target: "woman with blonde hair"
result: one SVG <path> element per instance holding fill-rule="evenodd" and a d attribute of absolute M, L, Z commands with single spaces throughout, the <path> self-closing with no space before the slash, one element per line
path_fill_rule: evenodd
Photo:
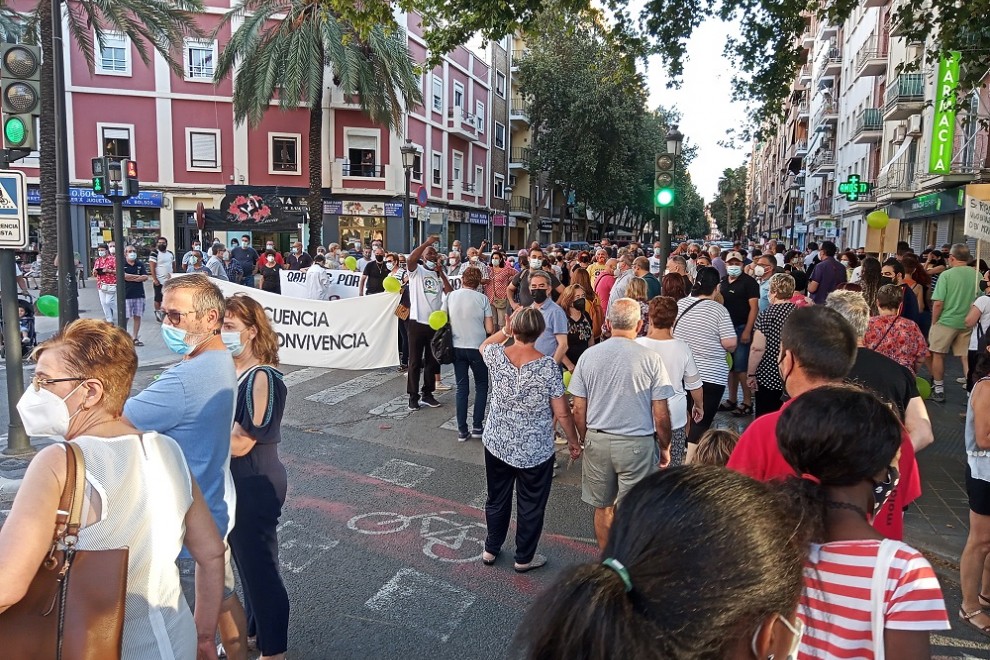
<path fill-rule="evenodd" d="M 638 336 L 642 337 L 646 336 L 649 329 L 649 306 L 647 297 L 648 291 L 646 282 L 643 278 L 633 277 L 626 290 L 625 296 L 638 302 L 640 306 L 641 316 L 643 320 Z"/>
<path fill-rule="evenodd" d="M 229 536 L 229 544 L 244 588 L 249 637 L 256 635 L 257 647 L 265 659 L 282 659 L 287 649 L 289 599 L 279 572 L 277 527 L 286 496 L 288 476 L 278 454 L 281 432 L 280 427 L 287 394 L 278 365 L 278 339 L 262 306 L 252 298 L 239 294 L 227 299 L 222 338 L 233 356 L 238 380 L 237 400 L 231 440 L 231 469 L 237 499 L 234 526 Z"/>
<path fill-rule="evenodd" d="M 586 296 L 586 310 L 591 318 L 593 335 L 596 342 L 600 341 L 604 323 L 604 317 L 600 300 L 591 280 L 591 277 L 587 269 L 581 268 L 574 268 L 571 274 L 571 283 L 581 286 Z"/>

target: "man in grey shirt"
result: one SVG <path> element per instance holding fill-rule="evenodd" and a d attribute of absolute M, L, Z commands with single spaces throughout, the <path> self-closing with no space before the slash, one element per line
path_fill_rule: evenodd
<path fill-rule="evenodd" d="M 611 291 L 608 303 L 608 309 L 616 301 L 624 297 L 629 284 L 635 276 L 633 268 L 634 266 L 634 258 L 628 252 L 618 259 L 615 269 L 615 274 L 616 280 Z"/>
<path fill-rule="evenodd" d="M 610 305 L 606 320 L 611 329 L 611 339 L 593 346 L 583 353 L 572 375 L 568 391 L 574 396 L 573 411 L 579 437 L 584 445 L 582 500 L 595 507 L 594 522 L 596 536 L 600 546 L 604 549 L 616 504 L 630 489 L 656 469 L 666 467 L 670 461 L 671 425 L 667 399 L 674 398 L 675 392 L 659 354 L 635 342 L 642 321 L 639 302 L 621 297 Z M 659 450 L 659 462 L 654 451 L 654 443 Z"/>
<path fill-rule="evenodd" d="M 545 355 L 553 357 L 559 365 L 567 351 L 568 324 L 566 314 L 550 297 L 552 282 L 551 275 L 543 271 L 533 271 L 529 278 L 529 293 L 533 301 L 531 307 L 538 309 L 544 317 L 546 327 L 543 333 L 537 340 L 534 345 L 536 349 Z"/>

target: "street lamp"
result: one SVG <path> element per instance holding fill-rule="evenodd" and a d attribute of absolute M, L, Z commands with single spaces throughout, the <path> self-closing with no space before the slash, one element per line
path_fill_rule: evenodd
<path fill-rule="evenodd" d="M 678 129 L 678 124 L 672 124 L 669 129 L 666 137 L 667 151 L 670 154 L 676 157 L 680 155 L 684 136 Z"/>
<path fill-rule="evenodd" d="M 661 245 L 661 263 L 665 263 L 670 253 L 670 236 L 672 232 L 671 206 L 661 206 L 661 217 L 659 237 Z M 672 156 L 675 160 L 679 157 L 684 137 L 682 133 L 678 130 L 678 124 L 671 124 L 667 132 L 666 139 L 666 143 L 667 153 Z"/>
<path fill-rule="evenodd" d="M 411 172 L 415 164 L 415 160 L 419 153 L 418 147 L 412 144 L 411 140 L 407 138 L 404 144 L 400 149 L 404 171 L 404 203 L 403 207 L 404 229 L 403 248 L 404 254 L 408 255 L 411 251 L 411 245 L 413 229 L 410 217 L 410 184 Z"/>
<path fill-rule="evenodd" d="M 509 216 L 511 209 L 511 202 L 513 187 L 510 185 L 505 185 L 503 188 L 504 199 L 505 203 L 505 212 L 504 225 L 503 223 L 501 242 L 503 246 L 503 250 L 508 250 L 509 238 L 508 240 Z"/>

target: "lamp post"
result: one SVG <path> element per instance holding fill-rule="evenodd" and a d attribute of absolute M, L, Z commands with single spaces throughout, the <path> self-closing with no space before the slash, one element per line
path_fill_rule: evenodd
<path fill-rule="evenodd" d="M 413 230 L 410 215 L 410 186 L 411 172 L 415 164 L 415 160 L 419 152 L 419 148 L 412 144 L 411 140 L 407 138 L 400 149 L 404 171 L 404 193 L 403 216 L 404 222 L 403 251 L 406 256 L 411 252 L 411 246 Z"/>
<path fill-rule="evenodd" d="M 671 217 L 671 209 L 669 205 L 662 208 L 659 238 L 661 245 L 661 263 L 665 263 L 670 253 Z M 672 124 L 667 132 L 666 141 L 667 153 L 673 157 L 675 162 L 680 155 L 684 136 L 678 129 L 678 124 Z"/>
<path fill-rule="evenodd" d="M 511 185 L 504 185 L 503 192 L 505 204 L 505 212 L 504 225 L 503 223 L 501 242 L 504 250 L 508 250 L 509 238 L 508 240 L 509 216 L 511 209 L 511 200 L 513 188 Z"/>

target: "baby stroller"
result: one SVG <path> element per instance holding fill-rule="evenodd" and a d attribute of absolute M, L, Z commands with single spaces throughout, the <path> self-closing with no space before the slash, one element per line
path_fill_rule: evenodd
<path fill-rule="evenodd" d="M 29 294 L 18 292 L 18 309 L 25 313 L 17 319 L 18 331 L 22 339 L 21 343 L 22 355 L 26 358 L 38 344 L 35 326 L 35 307 L 34 298 Z M 0 332 L 0 357 L 5 357 L 5 347 L 3 343 L 3 334 Z M 0 330 L 4 328 L 5 319 L 0 316 Z"/>

